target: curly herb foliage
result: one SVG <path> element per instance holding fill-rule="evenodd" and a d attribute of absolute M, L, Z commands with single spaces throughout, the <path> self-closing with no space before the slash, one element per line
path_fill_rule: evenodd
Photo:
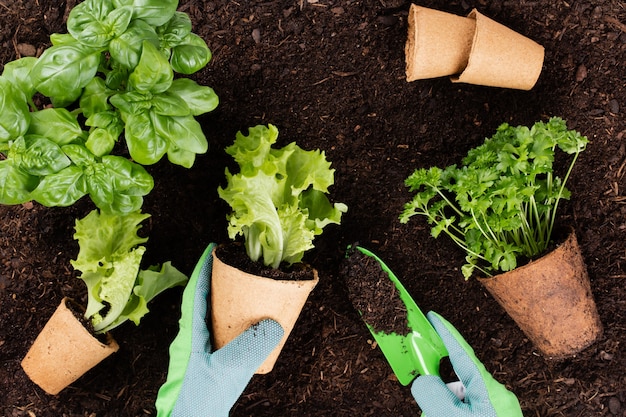
<path fill-rule="evenodd" d="M 339 224 L 343 213 L 347 212 L 347 205 L 340 203 L 331 204 L 326 196 L 328 189 L 334 182 L 334 170 L 326 159 L 324 152 L 319 150 L 305 151 L 293 142 L 280 149 L 271 148 L 278 138 L 278 129 L 271 124 L 267 126 L 260 125 L 249 129 L 247 136 L 238 131 L 234 144 L 225 150 L 239 164 L 240 172 L 232 175 L 226 168 L 227 187 L 218 189 L 219 196 L 231 206 L 232 210 L 228 217 L 229 222 L 228 231 L 231 240 L 243 234 L 248 256 L 254 261 L 262 260 L 265 265 L 278 268 L 282 262 L 293 264 L 301 261 L 305 252 L 313 247 L 314 237 L 322 233 L 324 227 L 330 223 Z"/>
<path fill-rule="evenodd" d="M 497 271 L 508 271 L 516 268 L 518 256 L 531 258 L 539 254 L 548 247 L 554 227 L 559 200 L 570 198 L 570 192 L 565 185 L 579 154 L 585 149 L 588 142 L 587 138 L 572 130 L 568 130 L 565 121 L 554 116 L 547 122 L 537 122 L 530 129 L 524 126 L 512 127 L 505 123 L 500 126 L 495 134 L 481 145 L 469 151 L 461 166 L 454 165 L 443 168 L 418 169 L 404 181 L 411 191 L 416 193 L 410 202 L 405 205 L 400 221 L 406 224 L 413 215 L 423 215 L 432 226 L 431 235 L 436 238 L 443 232 L 466 251 L 466 263 L 461 269 L 466 280 L 477 270 L 488 276 Z M 553 174 L 553 165 L 556 147 L 574 156 L 563 180 Z"/>
<path fill-rule="evenodd" d="M 176 11 L 178 0 L 86 0 L 72 8 L 67 21 L 68 34 L 51 34 L 51 46 L 38 58 L 27 57 L 7 63 L 0 79 L 0 152 L 4 157 L 0 162 L 0 204 L 17 204 L 34 200 L 46 206 L 69 206 L 85 195 L 89 195 L 98 208 L 106 212 L 123 215 L 141 209 L 143 198 L 153 189 L 153 178 L 142 166 L 154 164 L 166 154 L 171 163 L 191 168 L 197 155 L 207 151 L 207 140 L 195 116 L 211 111 L 218 105 L 218 97 L 212 89 L 187 78 L 175 78 L 175 73 L 192 74 L 204 67 L 212 57 L 205 42 L 191 31 L 191 20 L 185 13 Z M 37 93 L 49 98 L 54 107 L 39 110 L 32 99 Z M 122 137 L 126 146 L 119 147 L 124 155 L 113 155 L 114 148 Z"/>

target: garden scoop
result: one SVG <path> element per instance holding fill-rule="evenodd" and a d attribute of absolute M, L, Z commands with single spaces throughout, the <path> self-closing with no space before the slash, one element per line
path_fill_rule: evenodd
<path fill-rule="evenodd" d="M 448 356 L 447 350 L 440 337 L 399 280 L 383 261 L 370 251 L 356 245 L 357 250 L 363 254 L 374 259 L 380 266 L 394 284 L 398 292 L 399 297 L 406 307 L 407 321 L 410 332 L 404 336 L 394 333 L 387 333 L 375 330 L 369 323 L 365 323 L 382 351 L 400 383 L 405 386 L 409 384 L 419 375 L 440 375 L 440 364 L 442 359 Z M 447 384 L 450 389 L 459 399 L 463 400 L 465 389 L 460 380 Z"/>

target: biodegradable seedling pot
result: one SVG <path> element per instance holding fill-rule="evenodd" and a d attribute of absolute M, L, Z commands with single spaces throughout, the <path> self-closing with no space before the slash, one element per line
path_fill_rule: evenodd
<path fill-rule="evenodd" d="M 446 76 L 461 73 L 467 65 L 475 30 L 476 20 L 412 4 L 409 11 L 408 22 L 408 35 L 405 47 L 406 63 L 406 77 L 408 81 Z"/>
<path fill-rule="evenodd" d="M 317 271 L 313 269 L 313 279 L 300 281 L 292 280 L 279 280 L 257 276 L 240 270 L 225 263 L 218 257 L 214 248 L 211 287 L 211 313 L 213 342 L 216 350 L 225 345 L 251 326 L 266 318 L 271 318 L 280 323 L 284 330 L 284 335 L 279 344 L 270 354 L 255 373 L 264 374 L 271 371 L 310 293 L 319 281 Z"/>
<path fill-rule="evenodd" d="M 407 41 L 405 45 L 406 75 L 407 81 L 445 76 L 450 76 L 452 81 L 488 86 L 526 90 L 531 89 L 537 81 L 542 70 L 544 58 L 544 48 L 532 40 L 485 16 L 474 9 L 467 17 L 463 17 L 411 4 L 409 12 Z"/>
<path fill-rule="evenodd" d="M 564 243 L 538 260 L 491 278 L 479 278 L 479 280 L 524 332 L 539 350 L 547 357 L 558 359 L 574 355 L 589 346 L 601 336 L 603 330 L 593 297 L 587 272 L 574 232 L 571 232 Z"/>
<path fill-rule="evenodd" d="M 88 331 L 67 305 L 70 301 L 66 296 L 61 302 L 34 342 L 27 354 L 21 363 L 22 367 L 31 380 L 49 394 L 55 395 L 107 357 L 119 349 L 118 344 L 107 334 L 107 344 L 101 342 Z"/>
<path fill-rule="evenodd" d="M 536 83 L 542 70 L 544 58 L 544 50 L 543 46 L 499 23 L 483 15 L 474 9 L 468 14 L 468 19 L 475 20 L 475 30 L 466 68 L 456 77 L 452 77 L 452 81 L 488 86 L 526 90 L 530 90 Z"/>

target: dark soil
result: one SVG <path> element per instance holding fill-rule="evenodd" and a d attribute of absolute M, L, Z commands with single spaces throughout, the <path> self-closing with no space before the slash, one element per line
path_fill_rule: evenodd
<path fill-rule="evenodd" d="M 215 255 L 226 264 L 237 268 L 248 273 L 278 280 L 309 280 L 314 279 L 314 274 L 311 266 L 303 263 L 299 263 L 292 265 L 281 265 L 281 268 L 273 268 L 265 266 L 262 262 L 253 262 L 246 254 L 244 246 L 238 242 L 218 245 Z"/>
<path fill-rule="evenodd" d="M 191 16 L 195 31 L 207 41 L 214 55 L 207 68 L 193 76 L 199 83 L 212 86 L 221 98 L 219 109 L 200 119 L 211 146 L 190 171 L 164 162 L 148 167 L 157 184 L 143 206 L 152 216 L 143 229 L 149 238 L 146 263 L 169 261 L 189 274 L 209 242 L 226 242 L 226 207 L 216 194 L 231 160 L 223 151 L 234 139 L 236 131 L 271 122 L 280 129 L 280 146 L 295 140 L 304 149 L 322 148 L 336 170 L 332 199 L 350 206 L 341 226 L 329 226 L 305 260 L 319 270 L 320 279 L 271 374 L 255 376 L 231 413 L 235 416 L 416 416 L 420 412 L 408 389 L 399 384 L 347 296 L 338 270 L 347 246 L 356 240 L 379 255 L 396 272 L 423 311 L 436 310 L 459 329 L 494 376 L 517 394 L 525 416 L 626 416 L 626 270 L 626 137 L 626 6 L 622 0 L 531 1 L 527 0 L 425 0 L 419 4 L 464 16 L 473 8 L 542 44 L 546 50 L 544 69 L 536 86 L 529 92 L 452 83 L 446 78 L 408 82 L 404 79 L 404 48 L 409 0 L 285 0 L 269 1 L 185 0 L 179 7 Z M 402 181 L 416 168 L 454 164 L 502 123 L 526 125 L 558 115 L 591 140 L 569 179 L 573 199 L 560 207 L 560 222 L 575 228 L 587 266 L 605 333 L 601 340 L 574 357 L 557 362 L 542 357 L 515 324 L 476 280 L 465 281 L 459 271 L 464 256 L 450 241 L 430 237 L 428 225 L 418 220 L 402 226 L 397 218 L 410 196 Z M 91 202 L 84 200 L 69 208 L 45 208 L 33 203 L 0 209 L 0 416 L 154 416 L 157 391 L 167 376 L 168 348 L 177 331 L 181 288 L 170 290 L 156 298 L 138 328 L 130 322 L 112 331 L 121 349 L 57 396 L 49 396 L 29 381 L 20 367 L 21 359 L 64 295 L 85 303 L 84 286 L 69 263 L 79 249 L 72 238 L 74 221 L 92 210 Z M 0 64 L 49 47 L 49 34 L 65 31 L 65 16 L 76 0 L 12 0 L 0 2 Z M 556 167 L 561 170 L 570 160 L 559 154 Z"/>
<path fill-rule="evenodd" d="M 409 333 L 406 307 L 400 298 L 399 293 L 394 284 L 378 262 L 372 257 L 365 255 L 352 246 L 348 255 L 341 264 L 340 273 L 345 284 L 349 299 L 360 314 L 364 322 L 371 326 L 374 331 L 386 333 L 395 333 L 399 335 L 405 335 Z"/>

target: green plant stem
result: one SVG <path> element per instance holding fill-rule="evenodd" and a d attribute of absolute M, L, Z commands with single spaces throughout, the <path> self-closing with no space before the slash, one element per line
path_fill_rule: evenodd
<path fill-rule="evenodd" d="M 573 167 L 580 153 L 580 149 L 578 149 L 575 154 L 570 164 L 567 172 L 563 180 L 553 208 L 553 214 L 550 223 L 549 227 L 548 236 L 551 236 L 554 227 L 556 215 L 555 214 L 557 210 L 562 194 L 565 188 L 565 185 L 573 169 Z"/>

